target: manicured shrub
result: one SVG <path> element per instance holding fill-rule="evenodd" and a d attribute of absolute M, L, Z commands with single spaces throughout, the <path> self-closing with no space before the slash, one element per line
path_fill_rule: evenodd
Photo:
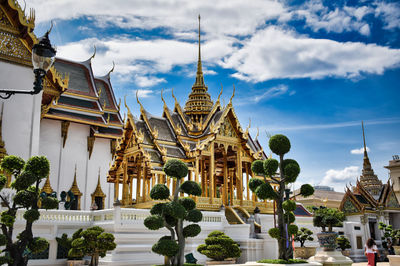
<path fill-rule="evenodd" d="M 201 196 L 201 189 L 199 185 L 196 182 L 192 181 L 186 181 L 181 185 L 180 190 L 187 194 L 197 196 Z"/>
<path fill-rule="evenodd" d="M 254 193 L 255 193 L 257 188 L 264 183 L 262 180 L 256 178 L 252 178 L 251 180 L 250 178 L 249 185 L 248 183 L 250 190 Z"/>
<path fill-rule="evenodd" d="M 271 228 L 270 230 L 269 228 L 268 234 L 273 238 L 278 239 L 280 237 L 280 233 L 279 228 Z"/>
<path fill-rule="evenodd" d="M 264 172 L 267 176 L 273 176 L 275 175 L 277 171 L 279 166 L 279 162 L 275 159 L 272 158 L 268 159 L 263 162 L 263 166 Z"/>
<path fill-rule="evenodd" d="M 218 261 L 222 261 L 228 258 L 235 258 L 240 257 L 241 251 L 238 244 L 229 237 L 223 233 L 219 231 L 214 231 L 209 234 L 205 241 L 207 243 L 198 246 L 197 251 L 211 259 Z"/>
<path fill-rule="evenodd" d="M 166 185 L 162 184 L 157 184 L 151 189 L 150 193 L 150 197 L 155 200 L 164 200 L 169 198 L 170 193 L 169 189 Z"/>
<path fill-rule="evenodd" d="M 283 155 L 289 152 L 291 147 L 290 141 L 289 140 L 286 136 L 279 134 L 272 136 L 269 140 L 269 146 L 272 152 L 278 155 Z"/>
<path fill-rule="evenodd" d="M 264 165 L 262 160 L 256 160 L 252 163 L 251 168 L 252 172 L 256 174 L 257 175 L 263 175 L 264 173 Z"/>
<path fill-rule="evenodd" d="M 187 176 L 188 172 L 188 168 L 186 164 L 180 160 L 176 159 L 169 159 L 165 164 L 163 168 L 163 170 L 166 174 L 168 176 L 179 179 L 184 177 Z"/>
<path fill-rule="evenodd" d="M 184 237 L 194 237 L 198 235 L 201 231 L 201 229 L 199 225 L 197 224 L 190 224 L 183 228 L 183 233 Z"/>
<path fill-rule="evenodd" d="M 301 247 L 304 247 L 305 242 L 308 241 L 313 241 L 314 239 L 312 236 L 313 232 L 310 230 L 304 227 L 302 227 L 296 232 L 294 240 L 297 242 L 300 242 Z"/>
<path fill-rule="evenodd" d="M 157 230 L 163 227 L 164 227 L 164 222 L 163 218 L 159 215 L 153 215 L 146 217 L 146 219 L 144 220 L 144 224 L 148 229 L 153 230 Z"/>
<path fill-rule="evenodd" d="M 301 186 L 300 190 L 300 194 L 305 197 L 307 197 L 313 195 L 315 190 L 314 190 L 313 186 L 312 186 L 308 184 L 305 184 Z"/>
<path fill-rule="evenodd" d="M 287 201 L 284 201 L 282 205 L 283 209 L 287 212 L 293 211 L 295 210 L 297 206 L 295 201 L 289 200 L 285 200 Z"/>
<path fill-rule="evenodd" d="M 186 197 L 187 198 L 180 198 L 178 202 L 184 207 L 187 211 L 192 210 L 196 207 L 196 204 L 194 200 L 190 198 Z"/>

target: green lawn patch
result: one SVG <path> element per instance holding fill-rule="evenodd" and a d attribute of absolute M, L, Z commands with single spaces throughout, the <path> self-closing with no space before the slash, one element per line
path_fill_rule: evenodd
<path fill-rule="evenodd" d="M 298 259 L 289 259 L 288 261 L 281 259 L 266 259 L 257 261 L 258 263 L 262 263 L 279 264 L 294 264 L 307 263 L 307 261 L 306 260 Z"/>

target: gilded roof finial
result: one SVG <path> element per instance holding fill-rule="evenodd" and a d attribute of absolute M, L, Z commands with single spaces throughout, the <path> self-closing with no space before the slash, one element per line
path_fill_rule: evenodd
<path fill-rule="evenodd" d="M 217 100 L 218 104 L 220 102 L 220 98 L 222 94 L 223 90 L 223 86 L 221 82 L 221 90 L 218 96 Z"/>
<path fill-rule="evenodd" d="M 144 112 L 144 109 L 140 101 L 139 102 L 138 91 L 140 90 L 136 90 L 136 98 L 137 102 L 140 106 L 140 111 L 143 112 Z"/>
<path fill-rule="evenodd" d="M 166 107 L 166 103 L 163 97 L 163 89 L 161 89 L 161 98 L 164 104 L 164 107 Z"/>
<path fill-rule="evenodd" d="M 249 123 L 245 131 L 245 135 L 246 133 L 248 135 L 249 134 L 249 130 L 251 126 L 251 119 L 249 116 Z"/>
<path fill-rule="evenodd" d="M 126 102 L 126 94 L 124 97 L 124 104 L 128 112 L 128 116 L 132 116 L 132 114 Z"/>
<path fill-rule="evenodd" d="M 230 99 L 229 104 L 232 105 L 232 100 L 235 94 L 235 86 L 233 83 L 233 90 L 232 95 Z"/>
<path fill-rule="evenodd" d="M 176 97 L 175 96 L 173 92 L 173 88 L 172 88 L 171 92 L 173 99 L 174 97 L 175 103 L 176 105 L 178 102 Z"/>
<path fill-rule="evenodd" d="M 113 66 L 109 72 L 107 74 L 108 78 L 110 78 L 110 74 L 114 71 L 115 67 L 115 64 L 113 60 Z"/>
<path fill-rule="evenodd" d="M 121 98 L 119 98 L 119 101 L 117 106 L 118 112 L 120 110 L 121 100 Z"/>
<path fill-rule="evenodd" d="M 93 45 L 94 46 L 94 50 L 93 55 L 88 59 L 90 60 L 94 58 L 96 54 L 96 47 L 97 46 Z"/>
<path fill-rule="evenodd" d="M 363 121 L 362 120 L 362 125 L 363 139 L 364 151 L 364 155 L 366 158 L 367 154 L 366 143 L 365 139 L 365 135 Z"/>
<path fill-rule="evenodd" d="M 256 140 L 258 140 L 259 132 L 259 127 L 257 127 L 257 133 L 255 139 Z"/>

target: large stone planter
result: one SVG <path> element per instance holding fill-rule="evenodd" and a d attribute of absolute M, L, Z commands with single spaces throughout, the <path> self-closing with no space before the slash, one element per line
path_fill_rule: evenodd
<path fill-rule="evenodd" d="M 296 258 L 308 259 L 309 258 L 315 255 L 316 251 L 316 248 L 314 247 L 295 247 L 294 250 L 294 254 Z"/>
<path fill-rule="evenodd" d="M 67 266 L 80 266 L 84 265 L 84 260 L 67 260 Z"/>
<path fill-rule="evenodd" d="M 343 256 L 348 257 L 350 256 L 350 250 L 342 250 L 341 252 Z"/>
<path fill-rule="evenodd" d="M 336 247 L 336 239 L 338 235 L 338 233 L 334 232 L 322 232 L 317 234 L 317 236 L 321 249 L 322 247 L 324 251 L 334 251 Z"/>
<path fill-rule="evenodd" d="M 311 257 L 308 261 L 309 262 L 318 262 L 320 263 L 324 266 L 351 266 L 353 262 L 349 257 L 344 257 L 340 251 L 318 251 L 315 256 Z"/>
<path fill-rule="evenodd" d="M 396 266 L 400 265 L 400 255 L 388 255 L 387 258 L 388 256 L 390 266 Z"/>
<path fill-rule="evenodd" d="M 398 255 L 400 255 L 400 246 L 393 246 L 395 254 Z"/>
<path fill-rule="evenodd" d="M 216 265 L 231 264 L 235 264 L 236 260 L 232 260 L 234 259 L 230 260 L 218 261 L 206 261 L 206 265 Z"/>

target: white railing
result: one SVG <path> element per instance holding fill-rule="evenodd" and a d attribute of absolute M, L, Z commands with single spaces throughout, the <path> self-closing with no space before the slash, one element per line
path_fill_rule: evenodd
<path fill-rule="evenodd" d="M 149 210 L 145 209 L 122 208 L 116 207 L 117 208 L 94 211 L 83 211 L 61 210 L 40 210 L 40 216 L 39 220 L 35 222 L 35 225 L 46 224 L 50 223 L 53 224 L 64 224 L 69 225 L 74 224 L 78 224 L 90 226 L 97 223 L 118 224 L 125 223 L 123 224 L 142 225 L 145 218 L 150 215 Z M 219 224 L 223 223 L 224 219 L 224 213 L 218 212 L 203 211 L 203 218 L 201 223 L 205 223 L 210 224 L 210 223 Z M 16 224 L 24 223 L 23 213 L 24 215 L 25 210 L 21 209 L 17 211 Z"/>

